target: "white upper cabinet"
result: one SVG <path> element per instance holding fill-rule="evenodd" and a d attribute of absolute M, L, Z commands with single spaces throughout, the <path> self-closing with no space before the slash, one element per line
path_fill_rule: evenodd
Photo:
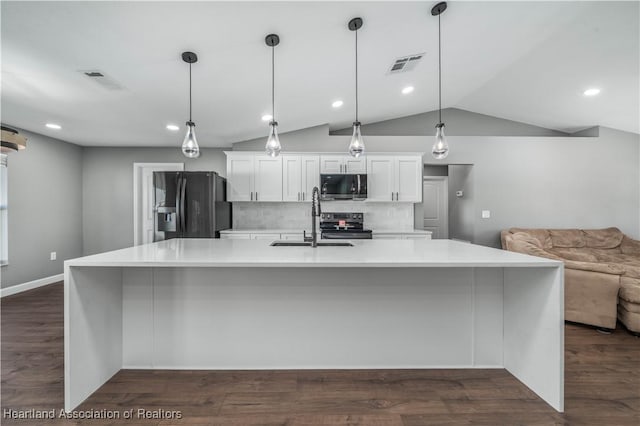
<path fill-rule="evenodd" d="M 274 158 L 266 155 L 262 156 L 256 156 L 254 159 L 254 201 L 283 201 L 283 196 L 282 157 L 279 156 Z"/>
<path fill-rule="evenodd" d="M 283 187 L 283 201 L 301 201 L 302 183 L 302 174 L 301 157 L 296 155 L 282 155 L 282 165 Z"/>
<path fill-rule="evenodd" d="M 410 202 L 417 203 L 422 201 L 422 173 L 423 163 L 421 155 L 408 155 L 404 156 L 390 155 L 369 155 L 367 158 L 367 166 L 368 192 L 367 201 L 402 202 Z"/>
<path fill-rule="evenodd" d="M 229 201 L 277 202 L 281 201 L 294 202 L 307 202 L 311 200 L 313 187 L 320 185 L 320 174 L 367 174 L 368 201 L 377 202 L 403 202 L 418 203 L 422 201 L 422 177 L 423 163 L 421 154 L 369 154 L 362 158 L 355 158 L 342 154 L 285 154 L 272 158 L 262 153 L 250 152 L 227 152 L 227 195 Z"/>
<path fill-rule="evenodd" d="M 250 155 L 227 155 L 227 197 L 229 201 L 252 201 L 254 190 L 254 156 Z"/>
<path fill-rule="evenodd" d="M 333 154 L 329 155 L 320 155 L 320 163 L 321 161 L 320 169 L 322 174 L 363 174 L 367 173 L 367 162 L 365 158 L 355 158 L 348 155 Z"/>
<path fill-rule="evenodd" d="M 317 155 L 301 155 L 302 177 L 302 201 L 310 201 L 312 193 L 314 187 L 320 187 L 320 157 Z"/>
<path fill-rule="evenodd" d="M 422 202 L 422 189 L 423 161 L 421 156 L 396 156 L 394 160 L 394 170 L 396 185 L 396 201 L 417 203 Z"/>
<path fill-rule="evenodd" d="M 274 158 L 260 154 L 243 152 L 241 153 L 227 153 L 227 195 L 228 201 L 282 201 L 282 158 L 278 157 Z"/>
<path fill-rule="evenodd" d="M 387 201 L 385 202 L 395 201 L 394 168 L 394 158 L 391 156 L 367 156 L 367 167 L 368 171 L 367 178 L 367 201 Z"/>
<path fill-rule="evenodd" d="M 282 155 L 283 179 L 283 201 L 290 201 L 294 202 L 309 201 L 312 193 L 313 187 L 319 186 L 320 164 L 320 160 L 318 155 Z"/>

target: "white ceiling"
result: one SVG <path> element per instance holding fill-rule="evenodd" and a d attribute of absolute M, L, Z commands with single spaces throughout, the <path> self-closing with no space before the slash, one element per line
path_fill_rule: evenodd
<path fill-rule="evenodd" d="M 349 18 L 362 16 L 365 24 L 359 33 L 360 69 L 360 117 L 363 124 L 437 109 L 437 18 L 430 16 L 430 2 L 1 2 L 2 92 L 2 122 L 86 146 L 174 146 L 180 143 L 188 113 L 188 66 L 179 58 L 182 51 L 193 50 L 200 58 L 193 68 L 194 118 L 201 147 L 226 146 L 238 141 L 267 135 L 267 126 L 260 117 L 270 109 L 270 49 L 264 45 L 264 36 L 273 31 L 281 36 L 281 43 L 276 49 L 276 116 L 282 132 L 327 123 L 333 128 L 348 127 L 353 119 L 354 75 L 354 35 L 346 27 Z M 451 2 L 442 17 L 443 51 L 443 107 L 454 107 L 565 131 L 600 125 L 640 133 L 639 2 Z M 414 71 L 388 76 L 386 71 L 396 57 L 423 52 L 427 55 Z M 97 68 L 123 86 L 124 90 L 110 92 L 77 71 Z M 593 86 L 603 89 L 600 95 L 586 99 L 581 92 Z M 181 131 L 173 134 L 165 129 L 167 122 L 181 125 Z M 416 87 L 411 95 L 402 95 L 399 91 L 408 84 Z M 335 99 L 344 99 L 344 106 L 337 111 L 330 107 Z M 63 125 L 58 131 L 43 127 L 47 121 Z"/>

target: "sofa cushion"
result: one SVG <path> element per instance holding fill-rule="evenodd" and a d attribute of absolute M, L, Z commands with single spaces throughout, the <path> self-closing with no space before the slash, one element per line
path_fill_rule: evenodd
<path fill-rule="evenodd" d="M 517 232 L 519 233 L 512 234 L 506 238 L 507 249 L 511 251 L 527 254 L 534 256 L 550 258 L 556 260 L 562 261 L 562 258 L 546 251 L 539 247 L 539 240 L 524 232 Z"/>
<path fill-rule="evenodd" d="M 619 299 L 619 305 L 629 312 L 640 314 L 640 305 L 639 303 L 635 303 L 629 302 L 623 299 Z"/>
<path fill-rule="evenodd" d="M 564 259 L 577 261 L 588 262 L 598 262 L 598 258 L 593 254 L 583 249 L 569 248 L 551 248 L 547 250 L 547 251 Z"/>
<path fill-rule="evenodd" d="M 621 287 L 619 293 L 619 298 L 633 303 L 640 304 L 640 279 L 630 277 L 622 276 L 620 280 Z"/>
<path fill-rule="evenodd" d="M 600 251 L 591 252 L 597 260 L 597 261 L 601 262 L 616 263 L 628 265 L 635 265 L 640 266 L 640 259 L 633 256 L 617 252 L 610 250 L 602 250 Z"/>
<path fill-rule="evenodd" d="M 538 246 L 544 249 L 552 248 L 552 242 L 548 230 L 544 229 L 534 229 L 516 228 L 512 228 L 508 231 L 514 234 L 517 233 L 525 233 L 535 238 L 538 242 Z"/>
<path fill-rule="evenodd" d="M 583 231 L 578 229 L 571 229 L 561 230 L 555 229 L 549 231 L 553 247 L 569 248 L 573 247 L 574 248 L 586 247 L 586 243 Z"/>
<path fill-rule="evenodd" d="M 611 249 L 619 246 L 623 239 L 624 235 L 618 228 L 610 227 L 610 228 L 595 230 L 584 230 L 584 236 L 587 247 L 594 248 L 598 248 Z"/>
<path fill-rule="evenodd" d="M 624 236 L 620 246 L 621 253 L 637 256 L 640 260 L 640 241 L 631 239 L 626 236 Z"/>
<path fill-rule="evenodd" d="M 621 322 L 625 325 L 627 329 L 633 332 L 640 333 L 640 314 L 626 310 L 622 305 L 617 305 L 617 315 Z"/>

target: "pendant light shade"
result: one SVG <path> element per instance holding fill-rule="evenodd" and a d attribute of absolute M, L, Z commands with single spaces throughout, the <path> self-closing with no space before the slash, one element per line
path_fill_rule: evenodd
<path fill-rule="evenodd" d="M 199 157 L 200 153 L 199 145 L 198 145 L 195 133 L 195 124 L 192 120 L 192 84 L 191 65 L 197 61 L 197 55 L 192 52 L 182 52 L 182 59 L 189 64 L 189 119 L 186 123 L 187 128 L 187 132 L 182 144 L 182 153 L 188 158 L 195 158 Z"/>
<path fill-rule="evenodd" d="M 447 9 L 447 2 L 441 2 L 432 7 L 431 14 L 438 17 L 438 58 L 439 106 L 439 121 L 436 127 L 436 134 L 434 144 L 432 148 L 432 154 L 434 158 L 439 160 L 447 157 L 449 153 L 449 147 L 444 132 L 445 125 L 442 121 L 442 105 L 441 62 L 441 24 L 440 15 Z"/>
<path fill-rule="evenodd" d="M 432 154 L 435 159 L 442 159 L 446 158 L 449 152 L 449 148 L 444 132 L 444 123 L 439 123 L 436 127 L 436 133 L 435 142 L 432 148 Z"/>
<path fill-rule="evenodd" d="M 278 35 L 274 34 L 268 34 L 265 39 L 267 46 L 271 47 L 272 83 L 271 87 L 272 89 L 272 118 L 269 124 L 269 133 L 265 148 L 266 154 L 272 157 L 277 157 L 280 153 L 281 149 L 281 145 L 279 140 L 277 128 L 278 124 L 275 118 L 275 48 L 279 43 L 280 40 Z"/>
<path fill-rule="evenodd" d="M 269 134 L 266 145 L 265 150 L 267 154 L 272 157 L 277 157 L 280 153 L 281 149 L 281 145 L 279 139 L 277 129 L 277 122 L 271 120 Z"/>
<path fill-rule="evenodd" d="M 358 17 L 350 20 L 348 24 L 348 29 L 355 32 L 355 120 L 353 123 L 353 132 L 348 151 L 351 156 L 357 158 L 365 152 L 365 145 L 361 133 L 361 124 L 358 118 L 358 30 L 363 26 L 363 19 Z"/>
<path fill-rule="evenodd" d="M 186 124 L 187 126 L 187 132 L 184 139 L 182 146 L 182 151 L 185 156 L 189 158 L 197 158 L 200 153 L 195 134 L 195 124 L 189 120 Z"/>
<path fill-rule="evenodd" d="M 358 157 L 365 152 L 365 147 L 360 128 L 361 126 L 360 122 L 353 122 L 353 132 L 349 147 L 349 154 L 354 157 Z"/>

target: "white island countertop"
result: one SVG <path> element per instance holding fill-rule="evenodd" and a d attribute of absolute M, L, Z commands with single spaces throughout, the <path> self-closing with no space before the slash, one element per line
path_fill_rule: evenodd
<path fill-rule="evenodd" d="M 352 240 L 353 247 L 324 246 L 315 248 L 307 247 L 271 247 L 271 241 L 261 240 L 187 239 L 173 239 L 65 261 L 65 267 L 94 266 L 127 267 L 348 267 L 352 268 L 367 267 L 560 267 L 562 262 L 471 244 L 447 240 Z"/>

